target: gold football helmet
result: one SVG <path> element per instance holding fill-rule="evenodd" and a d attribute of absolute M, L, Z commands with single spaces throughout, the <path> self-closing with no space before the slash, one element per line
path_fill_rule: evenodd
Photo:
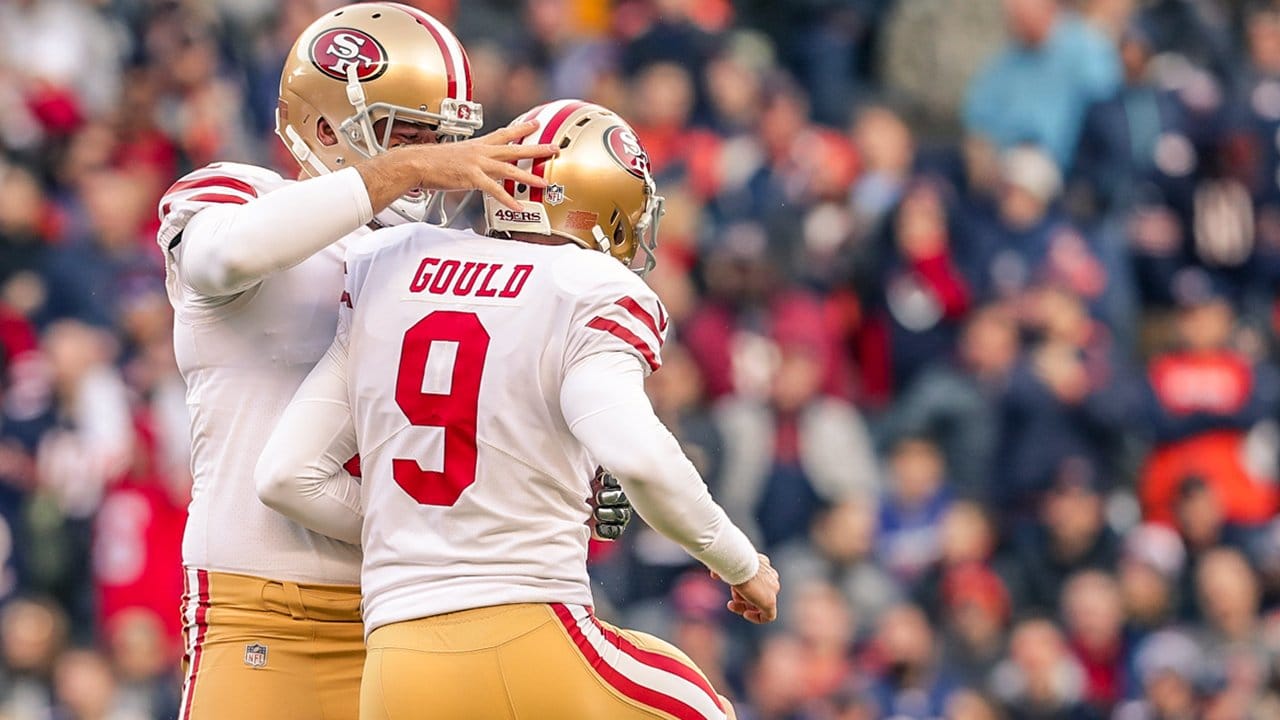
<path fill-rule="evenodd" d="M 466 52 L 456 37 L 440 21 L 415 8 L 386 1 L 344 6 L 317 19 L 299 37 L 286 60 L 281 79 L 276 132 L 307 175 L 318 175 L 344 168 L 359 159 L 387 151 L 394 121 L 402 120 L 431 126 L 443 140 L 469 137 L 483 125 L 482 107 L 472 100 L 472 74 Z M 424 220 L 432 200 L 424 196 L 404 197 L 391 208 L 407 220 Z M 323 117 L 334 130 L 338 142 L 328 146 L 319 141 L 317 123 Z M 376 122 L 386 119 L 380 138 L 375 131 Z"/>
<path fill-rule="evenodd" d="M 601 106 L 578 100 L 559 100 L 532 109 L 514 122 L 537 118 L 540 128 L 522 140 L 524 144 L 550 143 L 561 149 L 559 155 L 544 161 L 521 161 L 521 166 L 548 181 L 547 188 L 534 188 L 508 180 L 506 189 L 524 208 L 520 211 L 513 210 L 485 195 L 486 224 L 491 233 L 525 232 L 563 237 L 587 248 L 607 252 L 642 275 L 655 267 L 658 224 L 663 211 L 663 198 L 657 195 L 647 156 L 633 130 L 620 116 Z"/>

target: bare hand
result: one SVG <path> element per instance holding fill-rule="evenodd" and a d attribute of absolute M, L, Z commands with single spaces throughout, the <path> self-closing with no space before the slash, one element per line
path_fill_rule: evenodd
<path fill-rule="evenodd" d="M 759 553 L 759 568 L 755 576 L 743 583 L 731 587 L 732 597 L 726 606 L 730 611 L 755 624 L 765 624 L 777 618 L 777 596 L 780 590 L 779 576 L 766 555 Z"/>
<path fill-rule="evenodd" d="M 489 194 L 511 209 L 520 210 L 520 206 L 504 187 L 504 181 L 509 180 L 534 187 L 545 187 L 547 181 L 514 164 L 520 160 L 530 159 L 537 160 L 555 156 L 559 151 L 553 144 L 517 145 L 513 144 L 538 129 L 538 123 L 530 121 L 497 130 L 484 136 L 459 142 L 400 146 L 356 166 L 364 179 L 375 212 L 379 211 L 401 196 L 416 188 L 427 190 L 476 190 Z"/>

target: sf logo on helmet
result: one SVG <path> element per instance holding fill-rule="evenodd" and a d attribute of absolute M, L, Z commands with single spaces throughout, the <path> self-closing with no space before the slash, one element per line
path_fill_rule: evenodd
<path fill-rule="evenodd" d="M 606 146 L 615 160 L 625 169 L 636 177 L 643 179 L 649 169 L 649 161 L 646 153 L 641 147 L 634 133 L 629 129 L 622 126 L 614 126 L 605 131 L 604 139 Z"/>
<path fill-rule="evenodd" d="M 334 28 L 322 33 L 312 42 L 310 50 L 311 60 L 322 72 L 336 79 L 347 81 L 350 69 L 354 66 L 357 79 L 362 82 L 374 79 L 382 74 L 387 68 L 387 56 L 385 50 L 373 37 L 362 31 L 350 28 Z"/>

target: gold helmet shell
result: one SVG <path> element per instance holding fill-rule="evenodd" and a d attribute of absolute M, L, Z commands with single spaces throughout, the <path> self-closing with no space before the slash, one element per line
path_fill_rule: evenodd
<path fill-rule="evenodd" d="M 648 158 L 631 126 L 617 114 L 601 106 L 579 100 L 561 100 L 536 107 L 514 122 L 537 119 L 540 127 L 520 142 L 527 144 L 552 144 L 561 149 L 557 156 L 543 161 L 521 161 L 521 165 L 548 182 L 547 188 L 535 188 L 509 181 L 506 188 L 524 209 L 516 212 L 486 195 L 486 222 L 490 233 L 525 232 L 563 237 L 589 249 L 605 251 L 642 275 L 656 264 L 657 231 L 663 203 L 650 172 Z"/>
<path fill-rule="evenodd" d="M 324 15 L 302 32 L 287 57 L 281 79 L 277 115 L 277 134 L 309 176 L 334 171 L 386 150 L 394 119 L 429 125 L 445 138 L 470 136 L 483 125 L 482 106 L 472 101 L 472 75 L 465 49 L 451 31 L 427 13 L 392 1 L 348 5 Z M 317 124 L 323 117 L 335 131 L 338 143 L 327 146 L 318 141 Z M 375 137 L 374 124 L 387 119 L 382 138 Z"/>

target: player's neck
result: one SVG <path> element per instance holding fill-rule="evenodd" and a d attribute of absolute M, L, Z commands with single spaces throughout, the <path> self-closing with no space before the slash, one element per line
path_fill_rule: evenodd
<path fill-rule="evenodd" d="M 544 245 L 557 245 L 572 244 L 577 245 L 572 240 L 554 235 L 546 235 L 516 231 L 508 233 L 508 237 L 503 239 L 508 239 L 535 244 Z"/>

